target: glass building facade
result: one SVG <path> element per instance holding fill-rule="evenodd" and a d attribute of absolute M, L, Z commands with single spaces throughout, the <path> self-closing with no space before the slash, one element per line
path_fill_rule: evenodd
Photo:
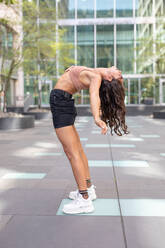
<path fill-rule="evenodd" d="M 164 88 L 165 82 L 165 62 L 162 58 L 164 53 L 163 46 L 165 47 L 165 34 L 162 32 L 165 26 L 163 19 L 165 15 L 165 0 L 148 0 L 150 1 L 139 0 L 58 0 L 56 4 L 57 10 L 57 17 L 58 28 L 66 28 L 65 39 L 66 42 L 71 42 L 74 46 L 74 51 L 72 55 L 75 60 L 75 65 L 82 65 L 90 67 L 109 67 L 113 65 L 117 66 L 122 72 L 124 76 L 126 92 L 126 104 L 141 104 L 147 102 L 148 97 L 154 103 L 160 103 L 160 87 Z M 75 96 L 77 104 L 84 104 L 89 103 L 89 96 L 87 91 L 82 91 Z M 162 100 L 162 104 L 165 97 L 163 93 Z M 161 47 L 162 54 L 159 53 Z"/>
<path fill-rule="evenodd" d="M 165 22 L 164 18 L 165 14 L 165 1 L 163 0 L 83 0 L 48 0 L 55 3 L 56 9 L 56 34 L 58 42 L 58 29 L 65 29 L 63 41 L 72 46 L 69 53 L 70 59 L 74 59 L 76 65 L 84 65 L 92 68 L 101 67 L 109 67 L 115 65 L 122 71 L 124 78 L 124 82 L 126 90 L 126 104 L 145 104 L 149 99 L 154 103 L 165 103 L 164 89 L 165 87 Z M 45 95 L 43 104 L 47 104 L 48 99 L 48 95 L 45 90 L 51 89 L 59 77 L 66 68 L 61 59 L 61 53 L 57 53 L 56 68 L 56 73 L 52 77 L 52 84 L 48 79 L 47 86 L 42 90 Z M 76 104 L 89 104 L 89 94 L 88 90 L 83 90 L 75 95 Z M 32 81 L 26 79 L 30 88 L 33 84 Z"/>
<path fill-rule="evenodd" d="M 5 81 L 6 76 L 6 72 L 9 70 L 11 62 L 10 54 L 12 53 L 13 45 L 13 35 L 14 31 L 10 28 L 7 28 L 5 25 L 1 24 L 0 27 L 0 74 L 2 78 L 1 79 L 2 81 L 0 82 L 0 97 L 4 90 L 5 85 L 4 87 L 3 81 Z M 15 94 L 15 87 L 17 76 L 16 72 L 12 74 L 12 75 L 10 83 L 8 86 L 8 88 L 6 96 L 7 104 L 10 105 L 14 104 L 16 103 Z M 2 110 L 2 101 L 1 96 L 0 99 L 0 110 Z"/>

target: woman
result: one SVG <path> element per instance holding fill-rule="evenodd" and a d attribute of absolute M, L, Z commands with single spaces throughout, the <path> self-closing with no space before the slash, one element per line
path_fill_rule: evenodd
<path fill-rule="evenodd" d="M 125 97 L 122 77 L 121 72 L 116 67 L 106 68 L 98 68 L 94 69 L 81 66 L 72 66 L 65 71 L 65 72 L 59 79 L 53 90 L 50 92 L 50 104 L 54 126 L 57 136 L 63 147 L 64 151 L 70 162 L 72 169 L 78 188 L 78 189 L 69 193 L 69 198 L 74 200 L 70 203 L 63 206 L 63 213 L 72 214 L 87 213 L 95 211 L 91 200 L 96 199 L 95 187 L 91 182 L 89 168 L 87 159 L 82 147 L 79 136 L 74 125 L 75 118 L 77 114 L 74 104 L 74 99 L 72 99 L 72 95 L 82 89 L 89 89 L 91 109 L 96 125 L 102 129 L 102 134 L 106 134 L 108 126 L 114 131 L 117 135 L 122 135 L 123 133 L 127 133 L 127 127 L 125 124 L 125 112 L 124 97 Z"/>

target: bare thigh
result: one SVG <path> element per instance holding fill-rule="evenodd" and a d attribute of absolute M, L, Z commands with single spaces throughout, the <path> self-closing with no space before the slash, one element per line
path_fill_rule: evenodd
<path fill-rule="evenodd" d="M 78 143 L 80 153 L 82 153 L 83 152 L 84 153 L 83 147 L 82 146 L 79 135 L 74 125 L 73 128 L 75 132 L 77 139 L 77 145 Z"/>
<path fill-rule="evenodd" d="M 72 155 L 76 155 L 76 153 L 79 153 L 79 144 L 78 139 L 74 126 L 72 125 L 73 126 L 68 126 L 60 128 L 55 129 L 57 136 L 63 146 L 63 148 L 67 155 L 72 156 Z"/>

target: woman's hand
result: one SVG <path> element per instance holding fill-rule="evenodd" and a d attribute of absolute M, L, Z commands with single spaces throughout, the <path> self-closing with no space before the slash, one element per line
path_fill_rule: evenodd
<path fill-rule="evenodd" d="M 95 121 L 96 125 L 100 127 L 102 129 L 101 134 L 105 134 L 104 135 L 106 134 L 108 129 L 106 123 L 99 118 L 97 119 L 95 119 Z"/>

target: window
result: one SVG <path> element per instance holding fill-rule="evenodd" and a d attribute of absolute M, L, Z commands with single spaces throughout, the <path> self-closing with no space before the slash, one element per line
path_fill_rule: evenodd
<path fill-rule="evenodd" d="M 119 17 L 129 17 L 133 16 L 133 0 L 116 0 L 116 16 Z"/>
<path fill-rule="evenodd" d="M 114 26 L 112 25 L 98 25 L 97 28 L 97 67 L 109 67 L 113 65 L 114 65 Z"/>
<path fill-rule="evenodd" d="M 90 26 L 91 25 L 87 26 L 78 26 L 77 29 L 77 39 L 78 45 L 77 49 L 78 57 L 78 65 L 81 65 L 91 67 L 93 68 L 94 66 L 94 26 Z"/>
<path fill-rule="evenodd" d="M 77 0 L 77 17 L 80 18 L 93 18 L 94 16 L 94 0 Z"/>
<path fill-rule="evenodd" d="M 58 6 L 58 18 L 61 19 L 69 19 L 67 18 L 74 19 L 75 17 L 75 0 L 70 0 L 66 1 L 59 1 Z"/>
<path fill-rule="evenodd" d="M 113 17 L 114 1 L 112 0 L 113 1 L 105 0 L 96 0 L 97 17 L 97 18 L 102 17 L 100 18 Z"/>
<path fill-rule="evenodd" d="M 117 25 L 117 41 L 116 39 L 117 47 L 117 67 L 124 73 L 133 73 L 134 55 L 134 26 L 130 24 L 126 25 Z"/>

